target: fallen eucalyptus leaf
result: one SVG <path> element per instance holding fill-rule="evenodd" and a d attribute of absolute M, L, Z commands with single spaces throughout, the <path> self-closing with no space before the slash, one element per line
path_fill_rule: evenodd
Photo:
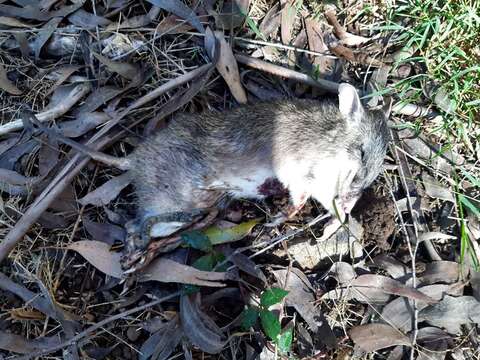
<path fill-rule="evenodd" d="M 132 180 L 129 173 L 127 172 L 123 174 L 113 178 L 108 181 L 93 191 L 89 193 L 82 198 L 77 201 L 81 204 L 84 205 L 92 204 L 91 205 L 99 206 L 106 205 L 112 201 L 125 187 L 129 185 Z"/>
<path fill-rule="evenodd" d="M 221 331 L 209 317 L 199 309 L 198 305 L 193 299 L 195 295 L 183 295 L 180 299 L 180 317 L 183 331 L 191 343 L 199 347 L 203 351 L 210 354 L 216 354 L 220 352 L 226 344 Z"/>
<path fill-rule="evenodd" d="M 227 228 L 221 228 L 215 225 L 208 228 L 202 231 L 209 239 L 212 245 L 224 244 L 225 243 L 234 242 L 242 239 L 250 233 L 254 226 L 259 223 L 259 219 L 255 219 Z"/>
<path fill-rule="evenodd" d="M 76 251 L 86 259 L 89 263 L 102 272 L 110 276 L 117 278 L 124 278 L 124 272 L 122 269 L 120 260 L 122 256 L 121 253 L 110 251 L 111 247 L 107 243 L 91 240 L 87 240 L 85 241 L 79 241 L 72 243 L 67 246 L 68 249 Z"/>
<path fill-rule="evenodd" d="M 7 92 L 12 95 L 21 95 L 22 91 L 17 88 L 13 83 L 13 82 L 8 79 L 7 74 L 7 73 L 4 67 L 0 64 L 0 89 L 1 89 Z"/>
<path fill-rule="evenodd" d="M 418 319 L 420 321 L 425 321 L 430 324 L 438 327 L 445 328 L 450 334 L 458 334 L 461 330 L 460 325 L 472 323 L 478 325 L 480 324 L 480 303 L 473 296 L 466 296 L 454 297 L 446 295 L 442 301 L 425 308 L 419 312 Z"/>
<path fill-rule="evenodd" d="M 367 324 L 354 327 L 348 332 L 350 337 L 357 347 L 361 348 L 364 351 L 370 353 L 385 348 L 397 345 L 410 345 L 411 343 L 408 337 L 403 334 L 399 331 L 388 325 L 384 324 Z"/>
<path fill-rule="evenodd" d="M 208 271 L 201 271 L 187 265 L 182 264 L 167 258 L 157 258 L 142 271 L 140 281 L 157 281 L 167 283 L 179 283 L 203 286 L 220 287 L 226 286 L 223 281 L 228 280 L 228 273 Z"/>

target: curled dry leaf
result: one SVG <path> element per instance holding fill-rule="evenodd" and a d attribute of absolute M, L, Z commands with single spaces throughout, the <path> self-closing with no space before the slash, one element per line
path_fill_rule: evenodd
<path fill-rule="evenodd" d="M 372 352 L 389 347 L 397 345 L 410 345 L 411 343 L 408 337 L 389 325 L 383 324 L 368 324 L 354 327 L 348 332 L 350 337 L 357 347 L 361 348 L 364 352 Z"/>
<path fill-rule="evenodd" d="M 102 185 L 100 187 L 89 193 L 82 198 L 77 201 L 84 206 L 89 204 L 97 206 L 106 205 L 115 198 L 116 198 L 121 191 L 122 190 L 131 183 L 132 180 L 129 173 L 127 172 L 119 176 L 113 178 Z"/>
<path fill-rule="evenodd" d="M 19 95 L 23 92 L 19 90 L 13 83 L 13 82 L 8 79 L 7 74 L 7 73 L 4 67 L 0 64 L 0 89 L 1 89 L 7 92 L 12 95 Z"/>
<path fill-rule="evenodd" d="M 458 334 L 461 330 L 460 326 L 464 324 L 480 324 L 480 304 L 473 296 L 466 296 L 454 297 L 446 295 L 442 301 L 422 309 L 419 313 L 419 321 L 425 321 L 432 325 L 446 329 L 446 331 L 452 334 Z"/>
<path fill-rule="evenodd" d="M 123 77 L 127 79 L 133 80 L 137 77 L 140 70 L 138 67 L 132 64 L 123 62 L 117 62 L 110 59 L 102 55 L 92 52 L 92 55 L 96 58 L 109 69 L 109 71 L 117 73 Z"/>
<path fill-rule="evenodd" d="M 117 278 L 124 278 L 124 273 L 121 266 L 121 253 L 111 251 L 108 244 L 103 242 L 91 240 L 87 240 L 85 241 L 80 241 L 69 244 L 67 248 L 76 251 L 86 259 L 89 263 L 102 272 L 110 276 Z"/>
<path fill-rule="evenodd" d="M 40 337 L 36 339 L 27 339 L 19 335 L 14 334 L 0 331 L 0 349 L 16 353 L 25 354 L 29 354 L 37 351 L 49 349 L 50 348 L 59 345 L 61 341 L 61 338 L 57 336 L 47 337 Z"/>
<path fill-rule="evenodd" d="M 193 300 L 194 296 L 182 295 L 180 301 L 180 317 L 183 330 L 190 342 L 197 346 L 203 351 L 210 354 L 217 354 L 223 349 L 226 344 L 221 331 L 209 317 L 199 309 L 198 304 Z"/>
<path fill-rule="evenodd" d="M 186 6 L 184 3 L 179 0 L 146 0 L 156 6 L 176 15 L 183 19 L 187 20 L 192 26 L 200 32 L 204 34 L 205 30 L 194 11 Z"/>
<path fill-rule="evenodd" d="M 222 272 L 211 272 L 198 270 L 190 266 L 182 264 L 167 258 L 157 258 L 142 271 L 140 281 L 157 281 L 165 283 L 179 283 L 203 286 L 220 287 L 226 286 L 223 282 L 228 279 L 228 273 Z"/>
<path fill-rule="evenodd" d="M 206 37 L 214 37 L 218 41 L 220 54 L 216 66 L 217 69 L 224 79 L 237 102 L 243 104 L 247 102 L 247 96 L 241 83 L 238 65 L 231 48 L 220 31 L 211 32 L 211 30 L 207 27 Z"/>

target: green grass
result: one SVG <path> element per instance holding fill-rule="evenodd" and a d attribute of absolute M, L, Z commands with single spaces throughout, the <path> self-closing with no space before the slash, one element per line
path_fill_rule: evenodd
<path fill-rule="evenodd" d="M 435 104 L 442 116 L 442 122 L 426 121 L 420 118 L 414 127 L 419 127 L 425 132 L 434 134 L 439 140 L 443 148 L 448 149 L 454 147 L 471 163 L 477 162 L 480 149 L 480 1 L 472 0 L 429 0 L 425 1 L 409 0 L 396 1 L 396 6 L 389 9 L 386 25 L 382 29 L 394 32 L 393 40 L 413 56 L 398 60 L 397 66 L 404 62 L 415 62 L 425 68 L 424 74 L 417 74 L 395 84 L 394 90 L 399 98 L 406 102 L 421 103 L 425 97 L 425 89 L 430 84 L 434 84 L 435 91 L 429 95 L 430 102 Z M 453 174 L 456 184 L 458 214 L 460 219 L 461 245 L 462 258 L 467 250 L 472 256 L 470 240 L 465 230 L 465 214 L 466 209 L 477 217 L 480 213 L 478 202 L 474 203 L 461 194 L 463 190 L 460 185 L 466 180 L 474 187 L 479 188 L 480 173 L 468 173 L 462 168 L 457 168 L 457 174 Z"/>
<path fill-rule="evenodd" d="M 416 75 L 400 82 L 395 86 L 401 98 L 414 102 L 421 98 L 426 83 L 430 82 L 436 84 L 447 96 L 446 100 L 450 102 L 453 111 L 443 113 L 444 122 L 432 128 L 444 139 L 449 139 L 462 144 L 466 153 L 474 154 L 480 132 L 480 61 L 480 2 L 473 0 L 458 0 L 454 1 L 438 0 L 417 1 L 413 0 L 401 0 L 396 3 L 396 7 L 390 9 L 386 29 L 396 30 L 397 34 L 395 41 L 401 44 L 415 54 L 415 61 L 421 63 L 426 69 L 426 75 Z M 434 92 L 432 99 L 436 96 Z"/>

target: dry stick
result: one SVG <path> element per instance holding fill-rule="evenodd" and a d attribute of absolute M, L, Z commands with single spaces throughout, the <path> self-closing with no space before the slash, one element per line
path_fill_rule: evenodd
<path fill-rule="evenodd" d="M 61 103 L 51 108 L 36 115 L 37 119 L 41 122 L 51 121 L 61 116 L 71 109 L 78 101 L 88 93 L 92 89 L 88 83 L 82 83 L 73 88 Z M 21 119 L 12 121 L 0 126 L 0 135 L 4 135 L 11 132 L 23 129 L 23 123 Z"/>
<path fill-rule="evenodd" d="M 6 236 L 0 244 L 0 263 L 4 260 L 15 246 L 22 238 L 31 226 L 60 194 L 72 180 L 91 159 L 77 153 L 37 198 Z M 87 144 L 91 144 L 104 135 L 124 117 L 130 112 L 156 98 L 166 92 L 193 79 L 197 76 L 211 68 L 212 64 L 206 64 L 188 73 L 171 80 L 137 100 L 131 105 L 116 117 L 108 122 L 105 127 L 95 134 Z M 98 151 L 110 142 L 110 138 L 105 137 L 100 141 L 91 147 Z"/>
<path fill-rule="evenodd" d="M 238 62 L 248 66 L 255 69 L 286 78 L 295 80 L 302 83 L 308 84 L 308 85 L 323 89 L 333 93 L 337 93 L 339 84 L 334 82 L 322 79 L 316 80 L 305 74 L 280 66 L 263 61 L 246 55 L 236 54 L 235 57 Z"/>
<path fill-rule="evenodd" d="M 27 360 L 36 357 L 42 356 L 62 349 L 78 341 L 87 336 L 96 330 L 104 326 L 109 323 L 126 317 L 132 314 L 145 310 L 158 304 L 164 302 L 180 295 L 182 293 L 179 291 L 172 294 L 166 296 L 159 299 L 154 300 L 148 303 L 109 317 L 91 326 L 85 330 L 76 335 L 70 339 L 63 342 L 48 349 L 42 350 L 22 356 L 12 358 L 12 360 Z"/>

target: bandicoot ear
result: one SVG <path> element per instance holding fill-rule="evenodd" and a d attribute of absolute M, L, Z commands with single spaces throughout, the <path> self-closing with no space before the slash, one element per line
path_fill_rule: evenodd
<path fill-rule="evenodd" d="M 338 88 L 339 104 L 339 108 L 340 112 L 346 119 L 356 121 L 360 121 L 364 114 L 364 109 L 361 103 L 357 92 L 354 86 L 346 83 L 341 83 Z"/>

